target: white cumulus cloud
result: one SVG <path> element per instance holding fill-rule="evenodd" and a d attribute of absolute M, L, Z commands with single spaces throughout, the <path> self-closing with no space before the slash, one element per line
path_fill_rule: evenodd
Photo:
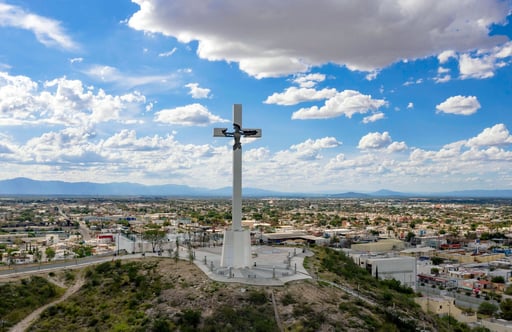
<path fill-rule="evenodd" d="M 461 115 L 470 115 L 476 113 L 478 109 L 482 106 L 480 104 L 475 96 L 463 96 L 459 95 L 450 97 L 440 104 L 436 105 L 437 112 L 447 113 Z"/>
<path fill-rule="evenodd" d="M 448 51 L 444 51 L 439 54 L 438 55 L 438 60 L 440 64 L 442 64 L 446 63 L 449 59 L 453 58 L 457 58 L 457 53 L 452 50 L 446 50 Z"/>
<path fill-rule="evenodd" d="M 353 90 L 344 90 L 327 100 L 323 106 L 319 108 L 315 106 L 308 108 L 303 108 L 297 111 L 292 114 L 292 119 L 323 119 L 332 118 L 344 115 L 349 118 L 356 114 L 364 114 L 377 111 L 381 107 L 387 105 L 386 101 L 382 99 L 374 99 L 369 95 L 365 95 Z"/>
<path fill-rule="evenodd" d="M 326 79 L 324 74 L 316 73 L 306 74 L 308 75 L 301 74 L 297 75 L 297 77 L 292 81 L 297 84 L 302 88 L 311 88 L 315 86 L 320 82 L 322 82 Z"/>
<path fill-rule="evenodd" d="M 496 146 L 507 145 L 512 144 L 512 136 L 504 124 L 497 124 L 490 128 L 486 128 L 477 136 L 472 138 L 467 141 L 467 145 L 471 147 L 490 146 Z"/>
<path fill-rule="evenodd" d="M 275 154 L 274 159 L 282 164 L 291 165 L 295 164 L 298 161 L 312 161 L 317 160 L 322 158 L 320 152 L 325 149 L 334 148 L 342 144 L 333 137 L 325 137 L 318 139 L 308 139 L 305 141 L 298 144 L 292 145 L 289 150 L 280 151 Z"/>
<path fill-rule="evenodd" d="M 172 109 L 164 109 L 155 113 L 155 118 L 153 119 L 157 122 L 181 125 L 184 126 L 206 126 L 214 123 L 225 122 L 230 122 L 230 121 L 222 118 L 211 113 L 207 108 L 200 104 L 196 103 Z"/>
<path fill-rule="evenodd" d="M 286 105 L 295 105 L 302 102 L 320 100 L 331 98 L 336 95 L 337 92 L 336 89 L 328 89 L 316 90 L 312 88 L 303 88 L 291 87 L 286 89 L 283 93 L 275 93 L 268 97 L 263 103 L 269 104 Z"/>
<path fill-rule="evenodd" d="M 392 143 L 391 137 L 388 132 L 378 133 L 380 132 L 372 132 L 362 137 L 359 142 L 358 147 L 360 149 L 381 149 L 386 147 Z"/>
<path fill-rule="evenodd" d="M 96 124 L 109 121 L 123 121 L 128 120 L 138 111 L 138 107 L 145 102 L 145 96 L 137 92 L 129 93 L 122 95 L 114 95 L 108 94 L 103 90 L 94 91 L 93 87 L 84 87 L 82 82 L 78 80 L 69 80 L 65 78 L 60 78 L 47 81 L 40 86 L 29 78 L 24 76 L 12 76 L 7 73 L 0 72 L 0 125 L 10 125 L 39 124 L 43 123 L 85 127 L 89 127 Z"/>
<path fill-rule="evenodd" d="M 195 99 L 199 99 L 208 98 L 211 90 L 207 88 L 201 88 L 198 83 L 189 83 L 184 86 L 190 89 L 189 94 Z"/>
<path fill-rule="evenodd" d="M 510 40 L 509 42 L 495 46 L 495 47 L 484 49 L 480 49 L 476 52 L 462 54 L 459 59 L 459 68 L 461 79 L 484 79 L 492 77 L 495 75 L 496 70 L 509 64 L 510 64 L 512 55 L 512 43 Z"/>

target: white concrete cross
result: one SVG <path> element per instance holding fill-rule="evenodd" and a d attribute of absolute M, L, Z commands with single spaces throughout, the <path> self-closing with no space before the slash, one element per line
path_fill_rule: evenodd
<path fill-rule="evenodd" d="M 245 137 L 252 137 L 257 138 L 262 136 L 262 132 L 261 129 L 242 129 L 242 104 L 234 104 L 233 109 L 233 124 L 234 132 L 227 132 L 227 128 L 214 128 L 214 137 L 234 137 L 233 154 L 233 177 L 232 200 L 232 230 L 238 231 L 242 229 L 241 223 L 242 215 L 242 208 L 241 204 L 242 198 L 242 149 L 240 140 L 242 136 Z"/>

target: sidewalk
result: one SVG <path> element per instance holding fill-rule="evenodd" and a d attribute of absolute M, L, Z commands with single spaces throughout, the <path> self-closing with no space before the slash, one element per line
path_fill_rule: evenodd
<path fill-rule="evenodd" d="M 306 279 L 312 279 L 303 266 L 304 257 L 313 255 L 310 251 L 303 252 L 303 249 L 294 247 L 252 246 L 253 259 L 253 265 L 250 267 L 236 269 L 227 267 L 220 267 L 222 247 L 210 247 L 194 249 L 195 258 L 194 262 L 210 279 L 222 282 L 230 282 L 257 285 L 281 286 L 288 282 Z M 180 252 L 180 257 L 187 260 L 188 250 L 184 248 Z"/>

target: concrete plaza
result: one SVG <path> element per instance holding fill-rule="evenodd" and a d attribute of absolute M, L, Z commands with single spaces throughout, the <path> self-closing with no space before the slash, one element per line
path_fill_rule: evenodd
<path fill-rule="evenodd" d="M 221 267 L 221 247 L 205 247 L 194 249 L 195 263 L 210 279 L 223 282 L 231 282 L 255 285 L 260 285 L 281 286 L 290 281 L 306 279 L 312 279 L 303 266 L 304 258 L 313 254 L 306 249 L 295 247 L 273 246 L 251 246 L 252 258 L 252 266 L 241 268 Z M 186 249 L 184 248 L 180 255 L 182 257 L 185 253 Z"/>

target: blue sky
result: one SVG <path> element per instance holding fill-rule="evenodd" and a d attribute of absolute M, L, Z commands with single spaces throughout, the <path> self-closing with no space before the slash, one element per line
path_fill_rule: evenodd
<path fill-rule="evenodd" d="M 182 184 L 194 187 L 217 188 L 231 185 L 231 140 L 211 137 L 214 126 L 232 128 L 232 106 L 237 103 L 243 104 L 243 127 L 262 128 L 263 138 L 243 140 L 243 186 L 283 191 L 332 193 L 348 191 L 368 192 L 383 189 L 412 192 L 435 192 L 472 189 L 512 189 L 512 1 L 485 0 L 407 1 L 398 0 L 326 1 L 284 0 L 280 1 L 120 0 L 59 0 L 31 1 L 0 0 L 0 150 L 1 178 L 26 177 L 43 180 L 110 182 L 134 182 L 146 184 Z"/>

